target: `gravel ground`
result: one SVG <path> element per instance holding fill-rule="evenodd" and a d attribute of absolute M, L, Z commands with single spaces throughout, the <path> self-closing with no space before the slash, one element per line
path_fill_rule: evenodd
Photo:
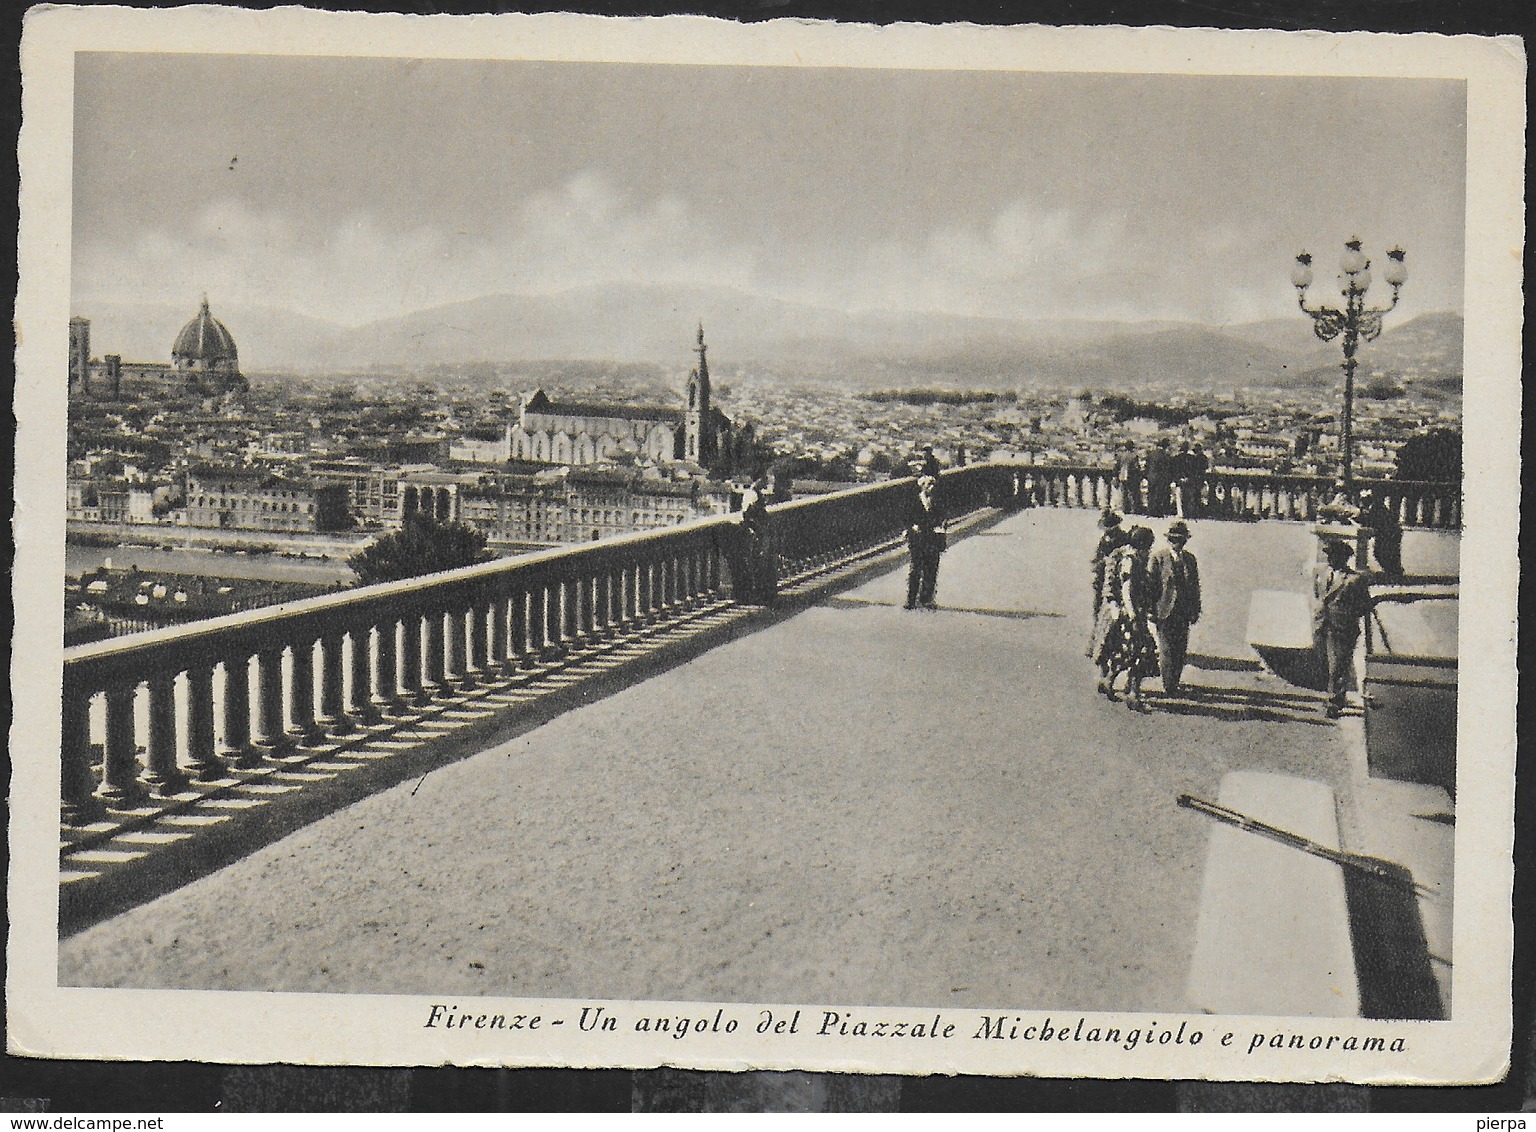
<path fill-rule="evenodd" d="M 1203 700 L 1140 717 L 1097 695 L 1087 661 L 1087 558 L 1096 536 L 1090 512 L 1025 512 L 954 546 L 943 562 L 937 612 L 903 612 L 904 576 L 894 572 L 494 748 L 330 816 L 216 874 L 63 942 L 59 982 L 90 986 L 1125 1010 L 1182 1010 L 1209 825 L 1174 802 L 1182 791 L 1213 797 L 1226 770 L 1253 767 L 1326 780 L 1342 791 L 1347 777 L 1337 731 L 1267 677 L 1215 668 L 1189 674 L 1216 689 Z M 1191 645 L 1195 653 L 1242 658 L 1248 592 L 1296 587 L 1309 540 L 1300 526 L 1198 523 L 1192 548 L 1201 554 L 1209 614 Z"/>

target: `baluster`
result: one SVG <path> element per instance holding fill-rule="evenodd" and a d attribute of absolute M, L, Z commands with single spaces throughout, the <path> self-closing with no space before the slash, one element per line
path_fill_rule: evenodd
<path fill-rule="evenodd" d="M 635 592 L 636 566 L 630 562 L 626 562 L 620 567 L 617 579 L 618 586 L 617 595 L 618 604 L 617 631 L 621 634 L 629 633 L 635 626 L 635 605 L 634 600 Z"/>
<path fill-rule="evenodd" d="M 483 657 L 486 645 L 486 616 L 481 594 L 473 590 L 467 597 L 467 606 L 462 613 L 463 627 L 462 637 L 463 661 L 460 686 L 467 690 L 478 686 L 485 681 Z"/>
<path fill-rule="evenodd" d="M 475 659 L 488 680 L 498 679 L 505 670 L 507 657 L 507 602 L 505 593 L 498 588 L 492 592 L 487 603 L 482 599 L 476 610 L 477 625 L 483 626 L 483 631 L 477 632 L 476 639 L 479 645 Z"/>
<path fill-rule="evenodd" d="M 403 652 L 398 639 L 400 630 L 399 623 L 392 617 L 387 617 L 378 624 L 376 637 L 377 689 L 373 702 L 383 715 L 400 715 L 407 710 L 406 700 L 401 694 L 401 674 L 404 669 Z"/>
<path fill-rule="evenodd" d="M 571 622 L 570 628 L 573 647 L 580 649 L 590 646 L 592 639 L 590 624 L 593 601 L 592 578 L 584 573 L 579 577 L 570 581 L 568 592 L 570 603 Z M 585 571 L 586 567 L 579 562 L 575 568 Z"/>
<path fill-rule="evenodd" d="M 66 672 L 61 705 L 61 816 L 64 823 L 74 826 L 86 825 L 102 816 L 102 804 L 92 795 L 96 785 L 90 746 L 90 694 L 70 680 Z"/>
<path fill-rule="evenodd" d="M 225 767 L 215 750 L 214 677 L 213 662 L 199 660 L 190 667 L 187 674 L 188 703 L 187 708 L 188 758 L 197 780 L 204 782 L 215 781 L 225 776 Z"/>
<path fill-rule="evenodd" d="M 460 608 L 453 608 L 446 617 L 445 647 L 447 670 L 445 677 L 445 689 L 466 691 L 475 687 L 475 680 L 469 669 L 469 656 L 468 623 L 465 611 Z"/>
<path fill-rule="evenodd" d="M 605 623 L 606 583 L 607 573 L 600 560 L 588 583 L 590 597 L 586 629 L 590 641 L 599 642 L 603 640 L 605 631 Z"/>
<path fill-rule="evenodd" d="M 622 600 L 623 578 L 623 567 L 616 562 L 611 564 L 605 575 L 603 583 L 602 632 L 605 639 L 612 640 L 621 633 L 623 619 Z"/>
<path fill-rule="evenodd" d="M 259 765 L 263 754 L 252 742 L 252 725 L 249 681 L 251 654 L 242 651 L 224 660 L 223 720 L 223 756 L 237 768 L 248 769 Z"/>
<path fill-rule="evenodd" d="M 658 548 L 659 557 L 652 562 L 652 588 L 653 616 L 657 619 L 665 619 L 669 611 L 670 579 L 672 564 L 664 548 Z"/>
<path fill-rule="evenodd" d="M 684 548 L 678 552 L 675 559 L 676 573 L 676 601 L 679 612 L 687 611 L 693 608 L 695 592 L 693 575 L 694 557 L 692 548 Z M 829 555 L 829 560 L 839 556 L 846 548 L 838 546 Z"/>
<path fill-rule="evenodd" d="M 322 636 L 320 643 L 321 655 L 321 690 L 319 727 L 337 737 L 354 731 L 354 722 L 346 712 L 343 667 L 344 630 L 338 628 Z"/>
<path fill-rule="evenodd" d="M 551 643 L 549 636 L 549 588 L 544 582 L 538 582 L 530 590 L 528 596 L 528 616 L 527 623 L 530 665 L 550 659 Z"/>
<path fill-rule="evenodd" d="M 562 655 L 567 655 L 579 645 L 579 631 L 578 626 L 580 595 L 580 586 L 575 580 L 567 579 L 557 585 L 560 614 L 557 624 Z"/>
<path fill-rule="evenodd" d="M 401 637 L 398 658 L 399 673 L 404 705 L 408 707 L 422 706 L 430 701 L 430 697 L 424 695 L 422 676 L 422 614 L 418 611 L 413 611 L 401 619 Z"/>
<path fill-rule="evenodd" d="M 177 764 L 177 743 L 175 689 L 175 674 L 160 672 L 148 678 L 148 724 L 146 768 L 144 780 L 156 796 L 164 798 L 173 796 L 186 786 L 186 779 Z"/>
<path fill-rule="evenodd" d="M 589 646 L 601 639 L 601 623 L 602 577 L 600 560 L 589 561 L 582 569 L 589 571 L 579 580 L 578 627 L 580 636 Z"/>
<path fill-rule="evenodd" d="M 649 552 L 649 556 L 641 567 L 641 594 L 644 622 L 648 625 L 655 624 L 660 612 L 661 592 L 661 565 L 654 548 Z"/>
<path fill-rule="evenodd" d="M 515 669 L 526 667 L 534 663 L 533 656 L 534 649 L 530 643 L 528 606 L 529 600 L 529 593 L 521 588 L 514 588 L 510 601 L 510 627 L 509 652 L 513 660 Z"/>
<path fill-rule="evenodd" d="M 352 626 L 349 632 L 351 689 L 350 698 L 350 716 L 359 727 L 366 727 L 379 722 L 380 713 L 373 695 L 373 680 L 371 652 L 371 629 L 366 623 Z"/>
<path fill-rule="evenodd" d="M 709 571 L 708 565 L 709 545 L 701 542 L 696 544 L 691 554 L 691 597 L 696 608 L 701 608 L 707 603 L 710 590 L 708 579 Z"/>
<path fill-rule="evenodd" d="M 271 755 L 285 754 L 292 749 L 293 743 L 284 726 L 282 652 L 281 646 L 262 650 L 258 655 L 257 745 Z"/>
<path fill-rule="evenodd" d="M 139 777 L 140 769 L 134 717 L 137 685 L 130 683 L 117 683 L 106 688 L 106 736 L 102 783 L 97 796 L 111 808 L 125 809 L 138 805 L 146 799 L 147 792 Z"/>
<path fill-rule="evenodd" d="M 424 705 L 435 699 L 447 696 L 450 692 L 446 672 L 446 658 L 444 632 L 444 615 L 442 609 L 432 609 L 425 618 L 423 643 L 424 647 L 424 675 L 423 684 L 417 703 Z"/>
<path fill-rule="evenodd" d="M 317 746 L 325 740 L 325 733 L 315 714 L 314 638 L 304 637 L 292 646 L 291 681 L 289 692 L 289 715 L 293 734 L 300 746 Z"/>

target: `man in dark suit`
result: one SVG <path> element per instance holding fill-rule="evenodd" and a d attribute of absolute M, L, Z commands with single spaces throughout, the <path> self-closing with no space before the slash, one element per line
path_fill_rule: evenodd
<path fill-rule="evenodd" d="M 1127 515 L 1138 513 L 1142 510 L 1141 489 L 1142 467 L 1133 441 L 1125 440 L 1124 449 L 1117 463 L 1116 476 L 1121 495 L 1121 507 Z"/>
<path fill-rule="evenodd" d="M 946 547 L 945 520 L 936 498 L 937 479 L 924 474 L 917 479 L 917 493 L 911 508 L 906 531 L 910 554 L 907 600 L 904 607 L 909 610 L 920 606 L 927 609 L 936 609 L 935 593 L 940 557 Z"/>
<path fill-rule="evenodd" d="M 1173 458 L 1169 450 L 1169 441 L 1165 438 L 1160 438 L 1148 453 L 1144 462 L 1144 473 L 1146 481 L 1146 508 L 1149 515 L 1160 517 L 1168 515 L 1171 508 L 1171 496 L 1174 471 Z"/>
<path fill-rule="evenodd" d="M 1197 558 L 1185 548 L 1191 534 L 1187 524 L 1180 520 L 1170 525 L 1163 544 L 1151 552 L 1149 570 L 1152 593 L 1151 617 L 1156 635 L 1160 671 L 1164 694 L 1173 696 L 1181 690 L 1182 672 L 1186 662 L 1190 627 L 1199 621 L 1201 610 L 1201 592 Z"/>

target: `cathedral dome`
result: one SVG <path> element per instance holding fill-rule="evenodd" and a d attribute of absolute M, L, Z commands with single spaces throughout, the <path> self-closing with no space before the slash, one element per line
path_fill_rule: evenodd
<path fill-rule="evenodd" d="M 197 315 L 182 328 L 175 341 L 172 351 L 173 367 L 183 369 L 239 371 L 236 343 L 226 327 L 211 315 L 209 305 L 205 296 Z"/>

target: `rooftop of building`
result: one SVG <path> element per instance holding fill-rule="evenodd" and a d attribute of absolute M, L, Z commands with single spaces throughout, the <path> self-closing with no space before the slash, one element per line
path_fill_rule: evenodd
<path fill-rule="evenodd" d="M 580 418 L 606 418 L 648 420 L 676 424 L 681 421 L 683 413 L 681 406 L 673 407 L 650 405 L 612 404 L 569 401 L 554 401 L 540 388 L 524 404 L 524 412 L 556 416 Z"/>
<path fill-rule="evenodd" d="M 210 363 L 218 361 L 234 362 L 238 355 L 235 341 L 226 327 L 211 314 L 208 301 L 205 296 L 198 312 L 179 332 L 172 348 L 172 358 L 180 360 L 196 360 Z"/>

